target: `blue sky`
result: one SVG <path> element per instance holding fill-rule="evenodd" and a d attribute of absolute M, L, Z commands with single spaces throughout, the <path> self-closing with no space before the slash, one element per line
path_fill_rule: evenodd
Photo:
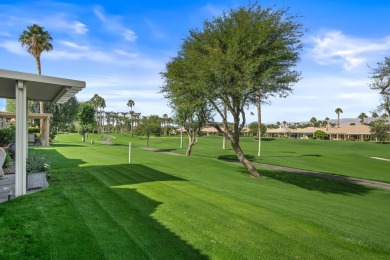
<path fill-rule="evenodd" d="M 76 96 L 81 101 L 86 101 L 96 93 L 105 98 L 108 111 L 127 111 L 126 101 L 130 99 L 135 101 L 134 110 L 145 115 L 171 113 L 159 91 L 162 83 L 159 73 L 163 70 L 170 57 L 174 57 L 182 40 L 191 28 L 201 28 L 202 21 L 219 15 L 224 10 L 247 4 L 248 0 L 240 1 L 219 0 L 199 1 L 46 1 L 0 1 L 0 68 L 32 73 L 36 73 L 34 58 L 26 53 L 17 40 L 21 32 L 29 25 L 36 23 L 42 26 L 52 34 L 54 48 L 53 52 L 41 54 L 42 74 L 46 75 L 85 80 L 88 87 Z M 386 0 L 318 0 L 314 1 L 302 0 L 285 0 L 281 1 L 259 1 L 263 6 L 290 7 L 290 14 L 302 15 L 300 21 L 308 31 L 303 38 L 304 47 L 298 68 L 302 73 L 303 79 L 293 87 L 295 92 L 285 99 L 272 99 L 272 104 L 263 106 L 263 120 L 267 123 L 274 123 L 278 121 L 307 121 L 313 116 L 321 120 L 327 117 L 336 118 L 335 110 L 338 106 L 344 110 L 343 117 L 355 118 L 362 112 L 369 114 L 379 103 L 379 95 L 368 87 L 370 66 L 374 66 L 390 54 L 390 33 L 386 19 L 390 11 L 390 3 Z M 248 114 L 248 123 L 257 120 Z M 3 99 L 0 103 L 0 109 L 5 108 Z"/>

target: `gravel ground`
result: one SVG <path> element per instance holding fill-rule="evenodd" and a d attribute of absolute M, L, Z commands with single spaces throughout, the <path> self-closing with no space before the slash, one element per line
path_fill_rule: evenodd
<path fill-rule="evenodd" d="M 14 174 L 15 172 L 15 164 L 14 160 L 12 160 L 10 166 L 4 169 L 3 170 L 5 175 L 10 174 Z"/>

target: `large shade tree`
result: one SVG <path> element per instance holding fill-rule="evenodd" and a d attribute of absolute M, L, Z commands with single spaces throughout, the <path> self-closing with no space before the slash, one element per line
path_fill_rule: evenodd
<path fill-rule="evenodd" d="M 378 62 L 376 68 L 372 68 L 371 75 L 371 81 L 370 88 L 376 90 L 378 90 L 380 95 L 382 96 L 381 103 L 378 108 L 378 111 L 385 111 L 389 116 L 390 114 L 390 57 L 385 57 L 384 61 L 382 62 Z"/>
<path fill-rule="evenodd" d="M 205 21 L 202 30 L 190 30 L 189 35 L 182 44 L 177 56 L 166 65 L 166 69 L 162 74 L 165 81 L 162 91 L 173 96 L 188 95 L 192 94 L 201 96 L 215 113 L 219 115 L 222 120 L 222 126 L 216 123 L 212 124 L 231 144 L 239 160 L 253 176 L 259 176 L 258 172 L 245 156 L 240 146 L 240 133 L 246 122 L 246 109 L 257 102 L 256 95 L 260 89 L 264 89 L 264 93 L 277 93 L 282 96 L 291 90 L 291 84 L 296 82 L 301 74 L 293 69 L 299 59 L 299 52 L 302 47 L 300 38 L 303 34 L 302 25 L 296 22 L 297 17 L 288 15 L 286 10 L 282 9 L 263 8 L 256 4 L 251 6 L 233 9 L 210 21 Z M 232 125 L 228 128 L 228 117 L 233 119 Z M 224 107 L 227 107 L 227 114 L 224 113 Z"/>
<path fill-rule="evenodd" d="M 43 51 L 49 52 L 54 49 L 52 43 L 53 39 L 48 31 L 45 31 L 44 28 L 36 24 L 31 25 L 33 26 L 27 26 L 27 30 L 24 30 L 18 39 L 22 46 L 27 46 L 27 52 L 35 58 L 37 67 L 38 74 L 41 75 L 41 62 L 40 58 Z M 41 138 L 45 136 L 44 129 L 44 122 L 43 118 L 40 122 L 40 128 L 41 140 L 42 145 L 47 145 L 42 142 L 47 141 Z M 40 113 L 44 113 L 44 103 L 40 101 Z"/>

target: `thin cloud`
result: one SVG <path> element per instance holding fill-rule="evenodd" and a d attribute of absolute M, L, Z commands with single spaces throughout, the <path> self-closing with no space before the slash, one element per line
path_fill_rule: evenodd
<path fill-rule="evenodd" d="M 0 48 L 4 48 L 7 51 L 14 54 L 20 55 L 24 55 L 25 56 L 29 54 L 25 50 L 18 41 L 5 40 L 7 41 L 0 42 Z"/>
<path fill-rule="evenodd" d="M 65 46 L 73 48 L 79 50 L 87 50 L 90 48 L 87 46 L 83 46 L 73 42 L 67 41 L 59 41 L 59 43 Z"/>
<path fill-rule="evenodd" d="M 310 41 L 313 45 L 311 52 L 313 59 L 318 63 L 324 65 L 337 64 L 341 64 L 346 71 L 350 71 L 355 68 L 366 64 L 372 55 L 384 52 L 390 50 L 390 37 L 379 39 L 369 39 L 346 36 L 340 31 L 329 31 L 317 36 L 311 37 Z"/>
<path fill-rule="evenodd" d="M 76 22 L 73 22 L 72 26 L 75 32 L 79 34 L 84 34 L 88 32 L 88 29 L 86 25 L 78 21 L 74 21 Z"/>
<path fill-rule="evenodd" d="M 97 18 L 102 22 L 105 29 L 110 32 L 113 33 L 121 35 L 126 41 L 133 42 L 137 39 L 137 37 L 136 33 L 132 30 L 123 25 L 121 21 L 123 19 L 119 16 L 108 15 L 104 14 L 104 9 L 101 7 L 94 7 L 93 11 Z"/>

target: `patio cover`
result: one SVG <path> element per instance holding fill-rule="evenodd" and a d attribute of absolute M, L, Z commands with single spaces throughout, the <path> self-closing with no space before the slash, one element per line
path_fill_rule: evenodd
<path fill-rule="evenodd" d="M 0 69 L 0 98 L 16 99 L 16 160 L 15 164 L 16 168 L 15 173 L 15 196 L 18 196 L 26 194 L 26 168 L 27 146 L 27 100 L 50 102 L 63 103 L 67 101 L 86 86 L 85 82 L 74 80 L 27 73 L 12 71 Z"/>

